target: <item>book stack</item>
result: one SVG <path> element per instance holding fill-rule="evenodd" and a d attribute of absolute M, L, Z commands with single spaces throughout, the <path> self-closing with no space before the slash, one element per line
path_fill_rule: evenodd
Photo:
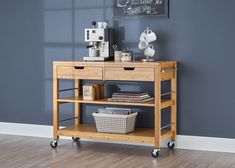
<path fill-rule="evenodd" d="M 117 102 L 123 102 L 136 103 L 140 103 L 147 102 L 153 100 L 153 96 L 152 98 L 147 92 L 132 92 L 128 91 L 130 92 L 119 92 L 113 93 L 111 98 L 108 98 L 108 101 Z"/>

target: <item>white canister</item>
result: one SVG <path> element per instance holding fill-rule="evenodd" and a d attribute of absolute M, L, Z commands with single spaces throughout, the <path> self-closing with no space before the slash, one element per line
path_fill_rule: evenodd
<path fill-rule="evenodd" d="M 114 51 L 114 61 L 121 61 L 122 55 L 122 51 Z"/>

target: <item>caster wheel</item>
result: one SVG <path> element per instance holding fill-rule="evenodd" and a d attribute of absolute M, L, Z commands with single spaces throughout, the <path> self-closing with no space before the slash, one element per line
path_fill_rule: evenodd
<path fill-rule="evenodd" d="M 158 157 L 160 153 L 160 149 L 153 149 L 151 153 L 151 154 L 153 158 L 157 158 Z"/>
<path fill-rule="evenodd" d="M 54 140 L 50 142 L 50 146 L 53 148 L 56 148 L 58 143 L 56 140 Z"/>
<path fill-rule="evenodd" d="M 78 137 L 72 137 L 72 139 L 74 142 L 78 142 L 80 138 Z"/>
<path fill-rule="evenodd" d="M 174 149 L 175 145 L 176 144 L 172 141 L 169 141 L 167 145 L 169 149 Z"/>

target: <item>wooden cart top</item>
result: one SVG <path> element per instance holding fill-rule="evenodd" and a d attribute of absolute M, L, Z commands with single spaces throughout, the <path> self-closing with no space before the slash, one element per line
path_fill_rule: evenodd
<path fill-rule="evenodd" d="M 127 62 L 118 62 L 112 61 L 98 62 L 78 61 L 53 61 L 53 64 L 59 66 L 66 66 L 64 65 L 71 66 L 104 66 L 120 66 L 118 67 L 127 66 L 132 66 L 145 67 L 162 66 L 169 66 L 174 65 L 178 62 L 174 61 L 164 61 L 146 62 L 137 61 Z"/>

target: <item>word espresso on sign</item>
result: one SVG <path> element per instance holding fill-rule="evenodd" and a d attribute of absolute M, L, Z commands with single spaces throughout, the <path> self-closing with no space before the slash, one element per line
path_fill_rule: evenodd
<path fill-rule="evenodd" d="M 114 0 L 114 16 L 126 16 L 145 15 L 149 15 L 166 16 L 168 13 L 168 0 Z"/>

